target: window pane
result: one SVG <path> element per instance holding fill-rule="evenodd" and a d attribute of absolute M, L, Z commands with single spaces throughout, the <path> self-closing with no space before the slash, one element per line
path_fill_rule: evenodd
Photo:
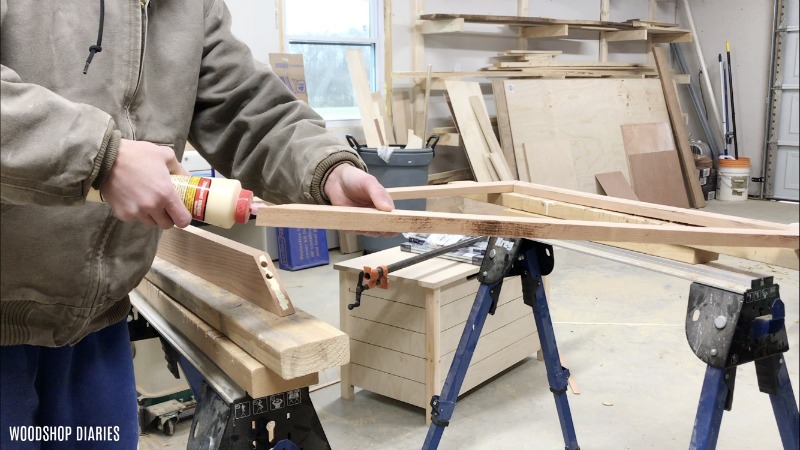
<path fill-rule="evenodd" d="M 354 49 L 361 49 L 365 66 L 369 74 L 371 89 L 375 91 L 374 49 L 373 45 L 319 44 L 289 42 L 289 52 L 303 54 L 307 91 L 310 105 L 326 119 L 354 119 L 359 117 L 357 103 L 353 90 L 346 58 L 347 51 Z"/>
<path fill-rule="evenodd" d="M 300 37 L 362 38 L 367 39 L 371 37 L 370 18 L 370 0 L 284 0 L 286 19 L 286 32 L 287 36 Z"/>

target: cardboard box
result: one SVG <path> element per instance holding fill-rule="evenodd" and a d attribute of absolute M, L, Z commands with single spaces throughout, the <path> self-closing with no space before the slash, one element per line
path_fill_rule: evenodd
<path fill-rule="evenodd" d="M 292 271 L 328 264 L 329 263 L 328 248 L 327 244 L 326 231 L 321 229 L 295 228 L 276 228 L 279 258 L 279 268 Z"/>
<path fill-rule="evenodd" d="M 269 56 L 269 62 L 272 67 L 273 72 L 286 84 L 296 97 L 308 103 L 308 99 L 304 69 L 303 54 L 270 53 Z"/>

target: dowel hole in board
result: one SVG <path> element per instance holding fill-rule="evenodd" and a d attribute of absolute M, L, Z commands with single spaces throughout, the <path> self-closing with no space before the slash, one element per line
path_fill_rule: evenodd
<path fill-rule="evenodd" d="M 692 321 L 694 322 L 698 321 L 700 317 L 700 313 L 699 309 L 695 309 L 693 312 L 692 317 Z"/>
<path fill-rule="evenodd" d="M 262 260 L 260 263 L 261 267 L 265 268 L 268 267 L 268 264 L 266 260 Z"/>
<path fill-rule="evenodd" d="M 269 271 L 265 271 L 265 275 L 266 279 L 271 279 L 273 278 L 273 274 Z"/>

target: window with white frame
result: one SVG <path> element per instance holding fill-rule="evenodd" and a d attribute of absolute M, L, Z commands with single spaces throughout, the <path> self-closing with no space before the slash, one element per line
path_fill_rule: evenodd
<path fill-rule="evenodd" d="M 306 82 L 310 105 L 327 120 L 350 120 L 359 118 L 358 106 L 352 87 L 346 59 L 346 52 L 353 49 L 361 50 L 373 92 L 377 90 L 376 85 L 382 65 L 380 39 L 382 15 L 380 11 L 381 0 L 283 0 L 284 22 L 284 40 L 286 53 L 303 53 Z"/>

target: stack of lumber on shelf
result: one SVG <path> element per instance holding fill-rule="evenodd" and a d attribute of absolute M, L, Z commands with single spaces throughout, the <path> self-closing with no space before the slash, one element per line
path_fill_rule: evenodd
<path fill-rule="evenodd" d="M 541 77 L 560 78 L 587 78 L 614 77 L 637 78 L 658 76 L 653 67 L 641 64 L 614 62 L 574 61 L 561 61 L 556 58 L 561 51 L 512 50 L 499 53 L 492 65 L 482 69 L 489 71 L 516 71 L 529 75 L 533 78 Z"/>
<path fill-rule="evenodd" d="M 464 23 L 476 23 L 513 26 L 521 28 L 524 36 L 528 38 L 569 36 L 571 30 L 601 31 L 609 41 L 623 41 L 634 40 L 645 41 L 649 39 L 654 43 L 684 42 L 691 41 L 691 31 L 677 28 L 677 24 L 660 23 L 651 21 L 633 20 L 626 22 L 621 22 L 586 20 L 566 20 L 537 17 L 505 16 L 462 14 L 426 14 L 420 16 L 421 33 L 426 34 L 464 32 Z"/>

